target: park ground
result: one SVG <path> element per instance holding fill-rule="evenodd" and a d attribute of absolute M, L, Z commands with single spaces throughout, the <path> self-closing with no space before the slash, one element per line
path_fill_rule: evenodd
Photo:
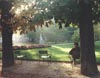
<path fill-rule="evenodd" d="M 80 64 L 77 64 L 72 67 L 72 64 L 71 63 L 61 62 L 53 62 L 49 63 L 47 62 L 31 61 L 23 61 L 21 65 L 20 62 L 21 61 L 16 61 L 16 63 L 13 67 L 5 68 L 4 71 L 4 76 L 6 76 L 2 78 L 100 78 L 100 74 L 99 74 L 96 76 L 91 77 L 85 76 L 80 74 Z M 98 65 L 98 68 L 100 72 L 100 65 Z"/>

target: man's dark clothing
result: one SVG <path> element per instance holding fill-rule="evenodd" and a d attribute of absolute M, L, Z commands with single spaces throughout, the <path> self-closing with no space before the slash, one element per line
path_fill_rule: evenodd
<path fill-rule="evenodd" d="M 72 54 L 72 58 L 75 59 L 79 59 L 80 57 L 80 48 L 79 47 L 75 47 L 74 49 L 73 47 L 69 53 L 71 56 Z"/>

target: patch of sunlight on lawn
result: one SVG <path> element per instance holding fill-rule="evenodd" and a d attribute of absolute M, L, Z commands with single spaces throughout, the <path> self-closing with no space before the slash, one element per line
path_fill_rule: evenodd
<path fill-rule="evenodd" d="M 96 53 L 96 61 L 99 62 L 100 62 L 100 52 L 96 51 L 95 55 Z"/>
<path fill-rule="evenodd" d="M 68 52 L 72 49 L 70 48 L 64 48 L 57 46 L 51 46 L 58 49 L 59 49 L 64 52 Z"/>
<path fill-rule="evenodd" d="M 54 61 L 56 58 L 56 60 L 63 61 L 70 61 L 69 55 L 65 54 L 57 54 L 59 55 L 54 55 L 54 59 L 55 57 Z"/>
<path fill-rule="evenodd" d="M 100 52 L 96 52 L 96 56 L 100 56 Z"/>

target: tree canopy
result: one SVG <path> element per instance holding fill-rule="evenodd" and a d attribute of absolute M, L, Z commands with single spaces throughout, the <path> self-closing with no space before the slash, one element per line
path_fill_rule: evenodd
<path fill-rule="evenodd" d="M 44 25 L 48 27 L 52 22 L 51 18 L 52 20 L 54 17 L 55 22 L 59 24 L 59 28 L 62 28 L 62 23 L 64 23 L 66 28 L 68 26 L 71 24 L 74 26 L 77 25 L 79 25 L 80 15 L 82 12 L 81 8 L 79 6 L 79 1 L 81 0 L 20 0 L 22 1 L 18 0 L 8 0 L 8 1 L 11 4 L 7 6 L 9 7 L 9 9 L 7 8 L 9 10 L 10 9 L 10 12 L 9 12 L 11 15 L 12 19 L 8 20 L 9 23 L 12 24 L 13 28 L 14 31 L 19 30 L 20 30 L 21 33 L 27 33 L 29 31 L 36 31 L 36 28 L 40 26 L 41 28 Z M 92 10 L 93 18 L 92 16 L 93 23 L 98 23 L 100 20 L 100 1 L 98 0 L 85 0 L 86 4 L 92 4 Z M 3 1 L 1 0 L 1 8 L 2 8 L 6 11 L 5 12 L 7 11 L 4 7 L 2 2 L 4 2 L 4 4 L 6 4 L 5 1 L 7 1 L 7 0 L 3 0 Z"/>

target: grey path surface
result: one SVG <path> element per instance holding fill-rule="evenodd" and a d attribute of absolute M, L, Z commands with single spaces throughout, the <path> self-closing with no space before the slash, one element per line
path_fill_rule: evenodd
<path fill-rule="evenodd" d="M 94 77 L 90 77 L 84 76 L 80 74 L 80 65 L 78 64 L 72 67 L 73 66 L 69 63 L 66 63 L 52 62 L 48 64 L 48 62 L 44 62 L 30 61 L 23 61 L 22 64 L 19 64 L 18 60 L 16 63 L 17 63 L 15 66 L 7 68 L 5 68 L 4 73 L 5 77 L 10 78 L 100 78 L 100 75 Z M 100 66 L 97 67 L 100 69 Z"/>

